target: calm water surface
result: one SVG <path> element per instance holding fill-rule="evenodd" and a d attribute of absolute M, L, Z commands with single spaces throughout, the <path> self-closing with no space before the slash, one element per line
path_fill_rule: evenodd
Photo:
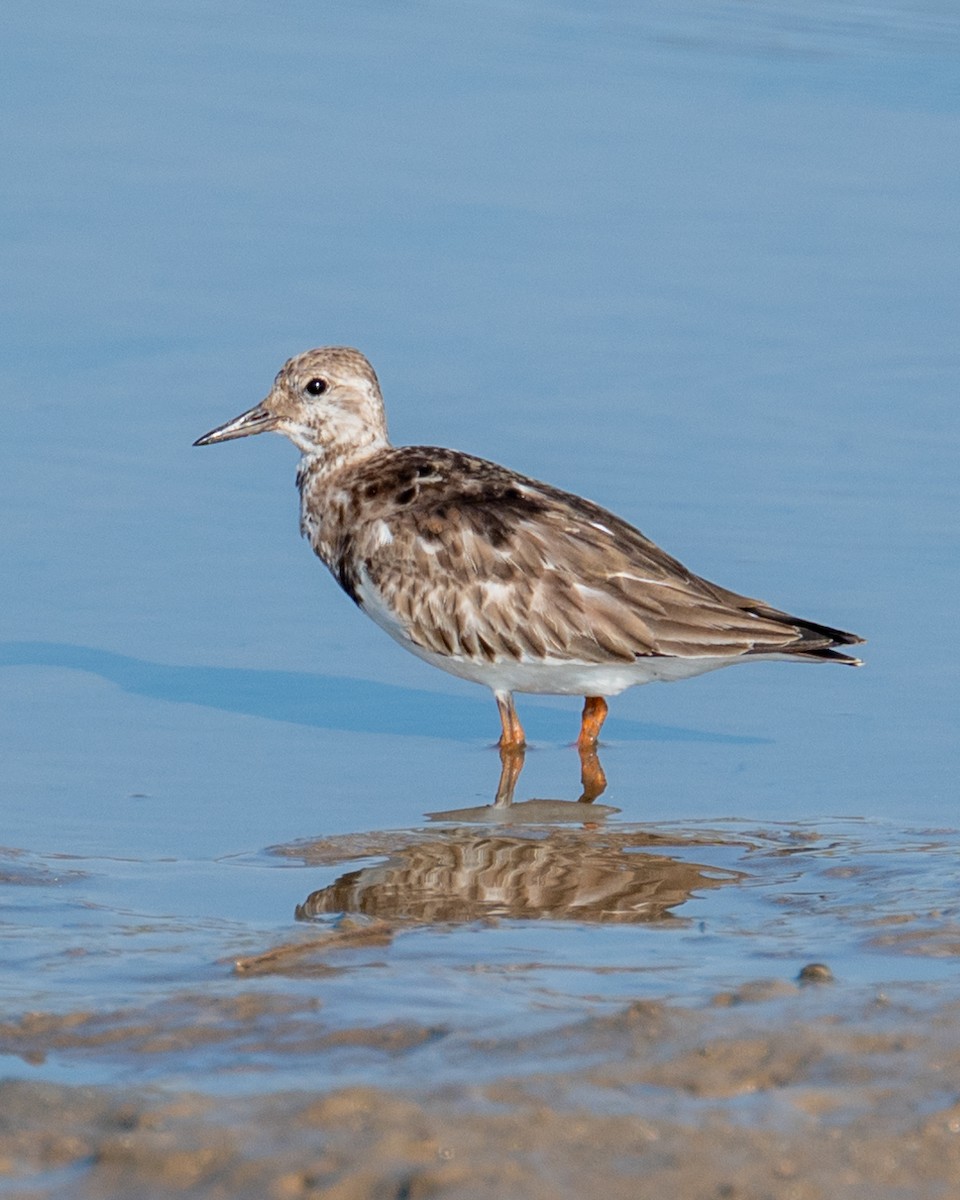
<path fill-rule="evenodd" d="M 109 1050 L 92 1034 L 32 1052 L 22 1031 L 6 1038 L 5 1073 L 86 1082 L 142 1077 L 137 1024 L 195 1025 L 204 1004 L 249 994 L 292 998 L 278 1023 L 320 1001 L 324 1030 L 418 1021 L 426 1031 L 413 1056 L 324 1048 L 296 1065 L 300 1083 L 473 1076 L 484 1060 L 464 1039 L 531 1031 L 647 995 L 693 1005 L 762 975 L 788 980 L 809 960 L 829 962 L 843 987 L 955 990 L 959 659 L 952 634 L 960 585 L 958 363 L 960 22 L 951 4 L 680 4 L 641 15 L 629 4 L 289 4 L 280 15 L 254 5 L 92 3 L 4 9 L 3 300 L 0 629 L 5 1014 L 95 1012 L 130 1036 Z M 483 812 L 497 788 L 496 711 L 489 695 L 415 662 L 358 614 L 296 536 L 295 452 L 278 438 L 193 451 L 195 436 L 257 402 L 289 354 L 334 341 L 361 346 L 379 368 L 395 440 L 460 446 L 592 497 L 623 514 L 705 576 L 869 638 L 866 671 L 762 665 L 621 696 L 606 729 L 607 813 L 520 808 L 506 824 Z M 238 1026 L 235 1037 L 149 1059 L 156 1081 L 267 1087 L 291 1082 L 290 1058 Z M 516 798 L 577 800 L 576 704 L 531 696 L 520 707 L 534 741 Z M 373 937 L 322 948 L 346 929 Z"/>

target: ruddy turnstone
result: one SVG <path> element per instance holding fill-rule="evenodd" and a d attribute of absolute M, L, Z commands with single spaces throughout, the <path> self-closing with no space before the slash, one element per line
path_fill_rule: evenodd
<path fill-rule="evenodd" d="M 460 451 L 426 446 L 393 447 L 389 442 L 381 390 L 373 367 L 358 350 L 325 346 L 289 359 L 263 402 L 197 439 L 198 446 L 269 431 L 285 434 L 302 453 L 297 478 L 301 499 L 301 532 L 353 601 L 403 646 L 432 665 L 492 689 L 500 711 L 502 752 L 520 751 L 526 739 L 512 699 L 515 692 L 582 695 L 585 699 L 578 744 L 582 753 L 592 751 L 607 713 L 606 698 L 637 684 L 684 679 L 738 662 L 780 660 L 860 665 L 860 660 L 835 648 L 863 642 L 859 636 L 792 615 L 699 578 L 623 519 L 590 501 Z"/>

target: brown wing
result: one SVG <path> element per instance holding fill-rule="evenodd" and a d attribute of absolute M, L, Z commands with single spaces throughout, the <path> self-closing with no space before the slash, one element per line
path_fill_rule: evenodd
<path fill-rule="evenodd" d="M 356 480 L 360 520 L 349 549 L 387 603 L 404 619 L 417 643 L 440 653 L 490 659 L 550 656 L 587 662 L 633 661 L 637 656 L 734 656 L 782 652 L 854 662 L 829 647 L 861 641 L 857 636 L 793 618 L 758 601 L 718 587 L 693 574 L 629 524 L 595 504 L 480 459 L 443 449 L 408 447 L 381 454 Z"/>

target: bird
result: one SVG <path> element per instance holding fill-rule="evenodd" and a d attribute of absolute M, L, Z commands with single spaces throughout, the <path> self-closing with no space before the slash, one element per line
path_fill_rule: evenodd
<path fill-rule="evenodd" d="M 457 449 L 390 443 L 381 388 L 375 370 L 362 352 L 348 346 L 315 347 L 286 361 L 262 402 L 200 437 L 193 445 L 204 446 L 271 431 L 286 436 L 301 453 L 297 473 L 301 533 L 354 603 L 406 649 L 433 666 L 492 689 L 500 715 L 500 754 L 522 753 L 527 740 L 513 700 L 515 692 L 584 697 L 578 744 L 581 754 L 594 752 L 611 697 L 636 684 L 682 680 L 737 663 L 776 660 L 862 665 L 861 660 L 837 648 L 863 643 L 858 635 L 796 616 L 698 577 L 625 520 L 589 500 Z"/>

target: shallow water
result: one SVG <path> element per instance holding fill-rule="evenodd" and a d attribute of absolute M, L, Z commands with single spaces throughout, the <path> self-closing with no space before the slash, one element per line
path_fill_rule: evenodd
<path fill-rule="evenodd" d="M 0 660 L 3 832 L 2 1076 L 39 1085 L 140 1085 L 225 1095 L 382 1086 L 401 1092 L 610 1067 L 623 1047 L 594 1032 L 648 1002 L 723 1039 L 726 1011 L 754 1001 L 770 1027 L 826 1028 L 884 997 L 901 1016 L 946 1013 L 957 999 L 958 657 L 950 636 L 960 584 L 957 245 L 960 22 L 950 4 L 678 4 L 644 13 L 629 5 L 290 5 L 283 14 L 215 3 L 122 6 L 94 3 L 5 10 L 2 147 L 9 185 L 0 201 L 4 313 Z M 287 355 L 326 341 L 358 344 L 378 367 L 396 440 L 461 446 L 597 499 L 633 521 L 703 575 L 869 637 L 864 671 L 761 665 L 625 694 L 614 702 L 601 755 L 609 786 L 594 806 L 581 805 L 572 701 L 519 698 L 532 746 L 510 810 L 495 810 L 497 716 L 489 695 L 413 661 L 356 612 L 297 538 L 292 449 L 274 438 L 194 451 L 194 437 L 256 402 Z M 588 1103 L 647 1116 L 648 1090 L 604 1084 Z M 909 1112 L 935 1093 L 917 1048 Z M 798 986 L 799 969 L 820 960 L 833 971 L 831 987 Z"/>
<path fill-rule="evenodd" d="M 871 988 L 931 1002 L 956 996 L 956 958 L 960 951 L 960 906 L 956 898 L 956 858 L 960 840 L 955 832 L 840 821 L 759 829 L 739 821 L 700 826 L 640 826 L 604 819 L 578 825 L 443 825 L 309 840 L 212 863 L 140 862 L 6 855 L 2 873 L 7 929 L 6 1013 L 32 1009 L 32 1016 L 6 1021 L 0 1035 L 9 1075 L 52 1081 L 149 1079 L 171 1085 L 202 1077 L 205 1087 L 236 1089 L 402 1082 L 415 1060 L 435 1083 L 473 1081 L 523 1066 L 514 1047 L 506 1060 L 494 1048 L 518 1039 L 532 1044 L 527 1069 L 543 1069 L 534 1036 L 581 1017 L 609 1014 L 640 998 L 698 1007 L 759 978 L 778 982 L 772 995 L 794 995 L 799 970 L 813 960 L 831 966 L 834 990 L 851 998 Z M 419 1031 L 412 1046 L 379 1045 L 392 1028 Z M 371 1038 L 366 1054 L 342 1047 L 340 1037 Z M 486 1039 L 489 1050 L 477 1059 L 477 1038 Z M 242 1007 L 235 1026 L 223 1014 Z"/>

